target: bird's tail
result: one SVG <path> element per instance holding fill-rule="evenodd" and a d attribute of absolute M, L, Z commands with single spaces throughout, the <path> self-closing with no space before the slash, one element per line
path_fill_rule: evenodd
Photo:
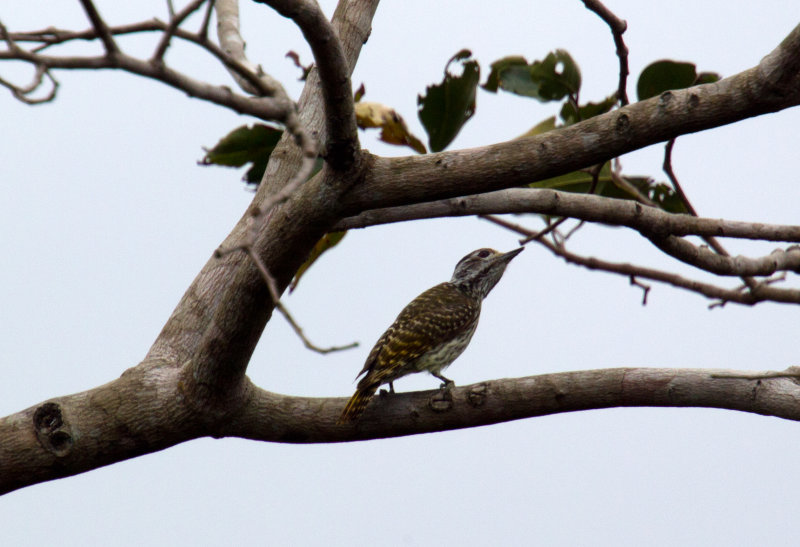
<path fill-rule="evenodd" d="M 364 388 L 358 388 L 354 395 L 349 400 L 337 422 L 339 424 L 345 424 L 355 421 L 363 412 L 377 389 L 378 387 L 368 386 Z"/>

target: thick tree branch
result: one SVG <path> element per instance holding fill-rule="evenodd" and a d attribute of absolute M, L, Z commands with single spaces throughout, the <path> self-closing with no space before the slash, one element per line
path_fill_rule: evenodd
<path fill-rule="evenodd" d="M 322 398 L 288 397 L 255 388 L 244 413 L 231 419 L 216 435 L 243 437 L 257 440 L 294 443 L 338 442 L 393 437 L 487 425 L 513 420 L 582 410 L 634 406 L 663 407 L 708 407 L 743 411 L 800 421 L 800 387 L 796 378 L 763 380 L 718 379 L 711 376 L 735 372 L 709 369 L 618 368 L 558 373 L 485 382 L 453 388 L 447 397 L 441 390 L 420 392 L 388 394 L 375 398 L 359 421 L 350 426 L 337 426 L 336 421 L 346 398 Z"/>
<path fill-rule="evenodd" d="M 636 103 L 564 128 L 557 129 L 543 134 L 479 148 L 400 158 L 372 158 L 372 167 L 363 182 L 345 197 L 344 207 L 347 213 L 353 215 L 369 209 L 409 204 L 480 193 L 523 185 L 597 164 L 631 151 L 681 135 L 731 123 L 766 113 L 779 111 L 800 104 L 800 24 L 778 47 L 755 67 L 717 82 L 663 93 L 658 97 Z"/>
<path fill-rule="evenodd" d="M 247 256 L 237 252 L 208 262 L 186 293 L 147 356 L 176 363 L 192 362 L 185 374 L 186 385 L 195 390 L 203 412 L 209 411 L 202 401 L 210 396 L 225 397 L 226 391 L 241 383 L 252 352 L 273 309 L 272 300 L 260 274 Z M 276 148 L 251 206 L 223 244 L 222 248 L 234 248 L 251 239 L 250 225 L 251 217 L 263 214 L 267 220 L 259 224 L 252 238 L 253 248 L 275 280 L 278 292 L 283 291 L 316 242 L 340 216 L 337 204 L 343 191 L 359 180 L 361 165 L 354 166 L 348 173 L 325 168 L 318 176 L 297 188 L 284 203 L 269 210 L 265 207 L 283 193 L 296 175 L 302 155 L 285 135 L 283 140 Z M 333 25 L 348 56 L 346 67 L 354 66 L 361 47 L 370 30 L 371 19 L 377 6 L 377 0 L 349 0 L 340 3 L 334 15 Z M 299 118 L 305 129 L 313 134 L 321 130 L 325 122 L 318 84 L 319 73 L 312 70 L 299 102 Z"/>
<path fill-rule="evenodd" d="M 164 367 L 163 363 L 149 362 L 128 370 L 118 379 L 95 389 L 69 396 L 55 398 L 12 415 L 0 419 L 0 494 L 29 485 L 80 473 L 148 453 L 154 452 L 203 435 L 208 426 L 201 425 L 202 415 L 186 404 L 178 379 L 177 369 Z"/>
<path fill-rule="evenodd" d="M 708 407 L 743 411 L 800 421 L 800 387 L 796 368 L 774 379 L 742 379 L 741 375 L 769 378 L 771 374 L 712 369 L 623 368 L 569 372 L 483 382 L 450 389 L 377 396 L 357 423 L 345 426 L 335 424 L 347 398 L 294 397 L 268 392 L 246 383 L 239 395 L 246 401 L 236 413 L 211 417 L 188 407 L 173 369 L 153 364 L 131 369 L 119 379 L 91 391 L 54 399 L 0 420 L 0 494 L 32 484 L 72 475 L 204 436 L 237 437 L 284 443 L 325 443 L 375 439 L 465 428 L 573 411 L 619 407 Z"/>

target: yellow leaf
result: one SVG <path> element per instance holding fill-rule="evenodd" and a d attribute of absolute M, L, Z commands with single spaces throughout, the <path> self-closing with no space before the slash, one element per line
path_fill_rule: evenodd
<path fill-rule="evenodd" d="M 389 144 L 408 146 L 422 155 L 427 152 L 424 144 L 409 131 L 403 118 L 393 109 L 379 103 L 362 101 L 355 104 L 357 123 L 360 128 L 381 128 L 380 139 Z"/>

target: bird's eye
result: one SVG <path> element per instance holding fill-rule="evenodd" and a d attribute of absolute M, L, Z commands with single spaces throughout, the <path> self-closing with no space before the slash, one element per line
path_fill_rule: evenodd
<path fill-rule="evenodd" d="M 482 250 L 476 255 L 480 258 L 486 258 L 490 256 L 491 252 L 489 250 L 483 249 L 485 250 Z"/>

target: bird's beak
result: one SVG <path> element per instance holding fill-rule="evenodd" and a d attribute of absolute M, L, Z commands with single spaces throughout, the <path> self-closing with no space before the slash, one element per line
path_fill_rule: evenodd
<path fill-rule="evenodd" d="M 497 257 L 498 260 L 508 263 L 516 256 L 525 249 L 523 246 L 508 252 L 504 253 Z"/>

